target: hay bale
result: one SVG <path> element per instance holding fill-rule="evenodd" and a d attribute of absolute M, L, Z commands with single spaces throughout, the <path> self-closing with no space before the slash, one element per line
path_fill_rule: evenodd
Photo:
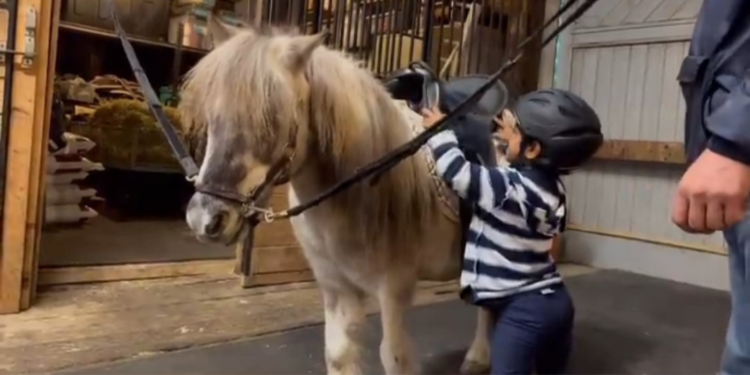
<path fill-rule="evenodd" d="M 102 150 L 103 155 L 101 162 L 105 164 L 114 164 L 134 167 L 156 166 L 178 166 L 167 141 L 155 118 L 151 113 L 146 103 L 140 101 L 125 99 L 118 99 L 103 103 L 96 110 L 87 122 L 90 132 L 99 134 L 84 134 L 92 138 L 98 139 L 98 144 Z M 164 111 L 167 117 L 180 134 L 181 126 L 179 112 L 176 108 L 164 107 Z"/>
<path fill-rule="evenodd" d="M 89 125 L 100 127 L 118 127 L 131 129 L 133 128 L 147 131 L 152 130 L 159 130 L 160 128 L 145 102 L 126 99 L 116 99 L 104 103 L 99 106 L 89 120 Z M 164 112 L 169 120 L 179 132 L 182 129 L 179 111 L 175 108 L 167 107 L 163 107 Z"/>

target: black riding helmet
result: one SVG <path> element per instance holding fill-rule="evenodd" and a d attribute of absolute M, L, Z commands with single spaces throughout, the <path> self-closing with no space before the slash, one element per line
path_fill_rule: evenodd
<path fill-rule="evenodd" d="M 535 140 L 542 145 L 542 153 L 535 163 L 552 167 L 563 172 L 576 169 L 593 156 L 603 143 L 603 137 L 600 120 L 594 110 L 580 97 L 568 91 L 559 89 L 543 89 L 524 95 L 515 104 L 512 110 L 518 121 L 518 128 L 526 140 Z"/>

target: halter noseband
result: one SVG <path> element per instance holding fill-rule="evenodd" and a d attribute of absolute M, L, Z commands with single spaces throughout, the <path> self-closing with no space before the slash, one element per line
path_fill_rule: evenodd
<path fill-rule="evenodd" d="M 248 194 L 243 194 L 217 188 L 209 184 L 205 184 L 195 183 L 195 191 L 217 198 L 241 205 L 241 215 L 248 221 L 257 214 L 263 214 L 264 221 L 270 222 L 279 217 L 284 216 L 284 212 L 276 213 L 270 209 L 256 206 L 256 202 L 266 193 L 268 189 L 288 182 L 291 177 L 291 167 L 296 151 L 297 134 L 298 126 L 294 123 L 290 129 L 289 139 L 284 148 L 281 157 L 272 163 L 265 176 L 263 181 L 258 185 Z"/>

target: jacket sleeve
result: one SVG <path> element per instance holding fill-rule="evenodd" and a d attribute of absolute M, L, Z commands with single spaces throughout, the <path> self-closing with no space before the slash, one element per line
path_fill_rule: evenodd
<path fill-rule="evenodd" d="M 714 109 L 706 118 L 706 128 L 711 134 L 708 143 L 708 148 L 714 152 L 745 164 L 750 165 L 750 75 L 746 74 L 741 83 L 735 86 L 733 90 L 728 93 L 727 97 L 719 107 Z"/>
<path fill-rule="evenodd" d="M 443 181 L 462 198 L 475 203 L 486 209 L 492 209 L 500 205 L 507 195 L 509 183 L 508 172 L 505 168 L 488 168 L 478 164 L 470 163 L 458 146 L 457 138 L 452 130 L 446 130 L 430 138 L 427 145 L 433 152 L 436 162 L 437 173 Z"/>

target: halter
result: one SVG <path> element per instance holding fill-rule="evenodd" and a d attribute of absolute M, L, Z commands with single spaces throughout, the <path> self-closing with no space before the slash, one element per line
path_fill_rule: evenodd
<path fill-rule="evenodd" d="M 221 199 L 240 204 L 242 208 L 242 215 L 249 227 L 248 246 L 243 246 L 244 259 L 248 260 L 242 264 L 242 274 L 249 277 L 250 259 L 255 227 L 260 223 L 259 214 L 267 222 L 280 218 L 289 218 L 300 214 L 369 177 L 376 182 L 378 177 L 418 151 L 432 136 L 447 128 L 452 120 L 467 113 L 472 106 L 476 105 L 483 96 L 505 72 L 515 65 L 523 56 L 524 49 L 534 40 L 542 36 L 542 32 L 553 23 L 562 19 L 562 15 L 570 9 L 578 0 L 567 0 L 554 15 L 518 45 L 516 55 L 507 61 L 490 77 L 486 83 L 454 109 L 448 113 L 432 127 L 405 144 L 390 152 L 379 159 L 356 170 L 352 176 L 340 181 L 317 196 L 285 211 L 275 212 L 268 208 L 259 207 L 255 204 L 269 189 L 288 180 L 291 174 L 290 166 L 295 155 L 297 136 L 297 126 L 293 125 L 290 131 L 290 138 L 285 146 L 281 157 L 272 163 L 261 184 L 256 187 L 247 195 L 215 188 L 209 184 L 195 184 L 199 170 L 194 160 L 186 150 L 175 129 L 164 113 L 162 106 L 138 60 L 125 32 L 120 23 L 116 11 L 115 0 L 110 0 L 111 14 L 116 31 L 135 76 L 146 98 L 149 107 L 163 131 L 176 157 L 184 170 L 187 180 L 194 183 L 196 191 Z M 568 18 L 561 22 L 547 37 L 542 40 L 541 47 L 545 46 L 553 40 L 566 28 L 585 13 L 585 12 L 599 0 L 585 0 Z"/>
<path fill-rule="evenodd" d="M 284 216 L 284 212 L 280 213 L 274 212 L 270 209 L 257 206 L 256 203 L 269 189 L 288 182 L 291 176 L 291 165 L 296 153 L 297 132 L 298 126 L 294 123 L 290 129 L 289 140 L 285 145 L 281 156 L 271 164 L 262 182 L 251 190 L 250 194 L 242 194 L 217 188 L 209 184 L 198 184 L 194 178 L 195 191 L 211 196 L 241 205 L 240 213 L 246 220 L 259 214 L 262 214 L 264 221 L 269 223 L 278 217 Z"/>

